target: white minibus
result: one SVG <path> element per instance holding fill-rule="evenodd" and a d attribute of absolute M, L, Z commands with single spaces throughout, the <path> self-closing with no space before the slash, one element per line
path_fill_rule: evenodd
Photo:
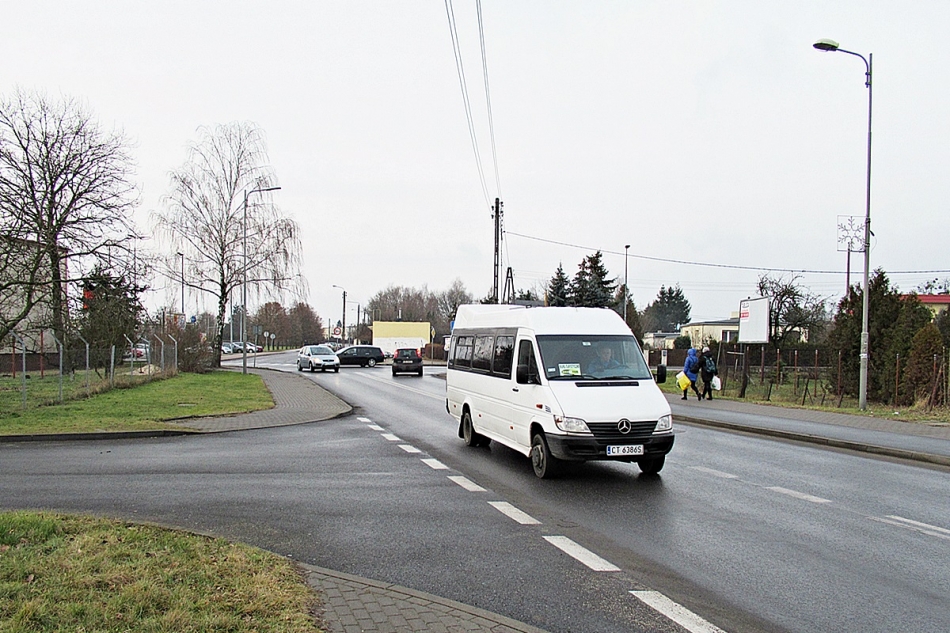
<path fill-rule="evenodd" d="M 486 446 L 493 440 L 529 457 L 536 476 L 543 478 L 555 476 L 565 461 L 608 460 L 636 462 L 645 474 L 658 474 L 674 441 L 670 406 L 657 385 L 635 337 L 619 315 L 608 308 L 530 307 L 511 305 L 461 305 L 454 320 L 446 377 L 446 410 L 458 421 L 458 433 L 468 446 Z M 666 381 L 666 366 L 659 366 L 656 381 Z"/>

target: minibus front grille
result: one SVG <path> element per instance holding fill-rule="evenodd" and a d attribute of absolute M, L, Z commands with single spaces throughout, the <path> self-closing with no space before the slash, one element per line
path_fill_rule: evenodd
<path fill-rule="evenodd" d="M 651 421 L 629 421 L 630 429 L 628 433 L 622 433 L 620 430 L 620 421 L 606 422 L 587 423 L 588 427 L 596 439 L 600 441 L 620 442 L 635 438 L 652 435 L 657 423 L 656 419 Z"/>

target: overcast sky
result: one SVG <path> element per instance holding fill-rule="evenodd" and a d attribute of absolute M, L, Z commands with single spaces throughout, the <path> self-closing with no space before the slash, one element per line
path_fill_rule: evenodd
<path fill-rule="evenodd" d="M 570 277 L 583 257 L 600 248 L 612 276 L 624 278 L 624 244 L 629 244 L 628 279 L 638 309 L 654 299 L 661 285 L 681 284 L 697 319 L 725 318 L 754 290 L 759 268 L 838 272 L 803 274 L 806 286 L 835 303 L 845 289 L 846 253 L 838 251 L 837 216 L 864 216 L 868 101 L 863 62 L 850 54 L 817 52 L 811 44 L 823 37 L 873 59 L 872 268 L 883 267 L 904 291 L 928 279 L 950 277 L 950 177 L 950 44 L 950 2 L 853 0 L 806 2 L 483 1 L 482 11 L 500 189 L 495 183 L 475 0 L 454 0 L 454 12 L 488 195 L 504 200 L 504 266 L 512 266 L 517 288 L 540 288 L 561 264 Z M 489 294 L 493 272 L 493 224 L 476 168 L 444 1 L 339 2 L 61 1 L 6 2 L 0 24 L 0 92 L 20 87 L 81 98 L 106 127 L 119 127 L 133 140 L 142 202 L 137 219 L 143 231 L 169 188 L 168 172 L 181 166 L 200 126 L 250 120 L 265 131 L 271 165 L 282 188 L 273 200 L 301 225 L 309 303 L 329 322 L 340 318 L 342 285 L 353 310 L 390 284 L 444 291 L 458 277 L 477 298 Z M 155 278 L 149 305 L 178 305 L 179 282 Z M 864 254 L 852 254 L 852 284 L 860 280 Z M 658 259 L 698 262 L 734 268 L 682 264 Z"/>

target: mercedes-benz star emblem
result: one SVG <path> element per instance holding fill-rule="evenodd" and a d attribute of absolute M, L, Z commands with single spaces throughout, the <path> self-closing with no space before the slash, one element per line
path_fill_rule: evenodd
<path fill-rule="evenodd" d="M 618 431 L 622 434 L 627 434 L 631 432 L 632 426 L 631 422 L 627 419 L 621 419 L 617 425 Z"/>

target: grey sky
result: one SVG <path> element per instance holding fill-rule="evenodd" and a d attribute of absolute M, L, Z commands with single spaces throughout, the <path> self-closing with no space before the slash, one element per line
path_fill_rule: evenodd
<path fill-rule="evenodd" d="M 630 243 L 629 282 L 639 309 L 655 297 L 660 285 L 681 283 L 697 319 L 725 317 L 755 288 L 756 271 L 691 266 L 638 259 L 634 255 L 742 266 L 841 271 L 803 276 L 810 289 L 836 300 L 844 290 L 845 254 L 837 251 L 837 215 L 864 216 L 867 104 L 863 63 L 853 56 L 813 50 L 813 41 L 830 37 L 854 52 L 874 54 L 874 97 L 871 266 L 897 271 L 950 269 L 947 254 L 950 147 L 950 45 L 950 4 L 941 2 L 560 2 L 483 1 L 482 5 L 500 179 L 508 236 L 504 251 L 519 288 L 540 286 L 561 262 L 570 277 L 583 257 L 600 248 L 612 275 L 624 277 L 623 245 Z M 82 98 L 105 125 L 121 127 L 134 140 L 143 205 L 138 216 L 143 230 L 200 126 L 246 119 L 265 130 L 271 162 L 282 189 L 273 199 L 302 226 L 309 301 L 327 321 L 340 318 L 342 285 L 356 306 L 390 284 L 444 290 L 458 277 L 477 298 L 487 294 L 492 284 L 492 219 L 478 180 L 443 2 L 55 2 L 8 2 L 0 29 L 0 91 L 6 94 L 18 86 Z M 474 1 L 455 0 L 454 7 L 481 154 L 491 197 L 496 196 Z M 178 283 L 156 278 L 151 306 L 178 304 Z M 891 274 L 904 291 L 942 274 Z M 863 257 L 853 254 L 852 282 L 858 281 Z"/>

